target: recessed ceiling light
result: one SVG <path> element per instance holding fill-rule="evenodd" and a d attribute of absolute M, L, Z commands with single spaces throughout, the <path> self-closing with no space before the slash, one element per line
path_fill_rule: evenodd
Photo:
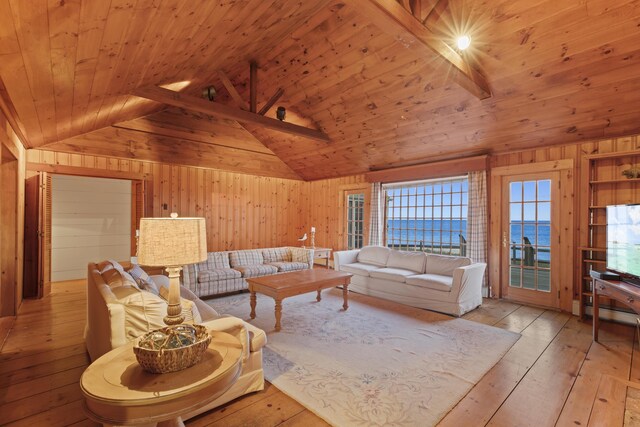
<path fill-rule="evenodd" d="M 467 49 L 470 45 L 471 41 L 470 37 L 466 35 L 465 35 L 458 37 L 456 41 L 458 49 L 463 50 Z"/>

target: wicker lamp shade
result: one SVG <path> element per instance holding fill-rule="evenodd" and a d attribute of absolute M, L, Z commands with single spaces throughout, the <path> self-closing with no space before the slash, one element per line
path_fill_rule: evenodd
<path fill-rule="evenodd" d="M 180 218 L 176 217 L 167 218 L 141 218 L 140 223 L 140 233 L 138 243 L 138 260 L 140 264 L 150 266 L 179 266 L 201 262 L 207 259 L 206 233 L 205 218 Z"/>

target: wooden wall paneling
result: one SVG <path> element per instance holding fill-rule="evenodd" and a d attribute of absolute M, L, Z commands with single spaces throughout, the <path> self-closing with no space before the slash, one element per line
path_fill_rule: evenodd
<path fill-rule="evenodd" d="M 491 214 L 489 217 L 491 234 L 488 237 L 488 279 L 492 297 L 502 298 L 501 279 L 502 260 L 501 253 L 501 247 L 502 243 L 501 238 L 502 228 L 501 217 L 500 213 L 502 209 L 502 193 L 501 189 L 502 183 L 502 176 L 491 173 L 490 178 L 490 191 L 491 197 L 488 202 L 489 207 Z"/>
<path fill-rule="evenodd" d="M 303 194 L 302 188 L 306 188 L 306 183 L 295 180 L 247 175 L 217 170 L 135 161 L 112 163 L 100 161 L 100 157 L 96 156 L 96 164 L 103 167 L 90 174 L 104 176 L 112 175 L 123 178 L 121 174 L 144 178 L 152 189 L 150 214 L 157 216 L 167 216 L 174 210 L 182 216 L 201 215 L 206 218 L 209 250 L 244 249 L 255 247 L 269 247 L 296 243 L 295 238 L 305 219 L 299 212 Z M 31 169 L 53 167 L 72 173 L 74 168 L 66 163 L 72 163 L 71 157 L 47 154 L 38 150 L 29 151 L 29 158 L 39 162 L 48 161 L 56 164 L 30 163 Z M 112 166 L 127 171 L 111 170 Z M 86 171 L 87 167 L 78 167 L 79 171 Z M 136 170 L 143 171 L 143 175 L 136 175 Z M 300 212 L 307 213 L 306 206 Z"/>
<path fill-rule="evenodd" d="M 13 157 L 5 145 L 0 144 L 2 155 L 0 167 L 0 182 L 2 186 L 2 198 L 0 202 L 0 233 L 1 237 L 0 250 L 0 316 L 15 316 L 17 312 L 17 282 L 19 268 L 17 252 L 18 244 L 18 196 L 19 192 L 18 177 L 19 160 Z"/>
<path fill-rule="evenodd" d="M 255 175 L 276 176 L 293 179 L 299 179 L 298 175 L 275 155 L 251 150 L 159 135 L 122 128 L 108 127 L 77 137 L 71 138 L 52 144 L 50 148 L 59 152 L 78 153 L 124 159 L 135 157 L 136 159 L 190 166 L 216 168 Z M 217 137 L 224 139 L 224 134 Z"/>
<path fill-rule="evenodd" d="M 560 189 L 559 193 L 561 210 L 559 227 L 560 231 L 560 243 L 559 248 L 560 252 L 559 256 L 560 264 L 556 264 L 560 270 L 558 289 L 560 292 L 560 306 L 563 310 L 571 312 L 574 295 L 574 289 L 573 282 L 575 269 L 569 268 L 564 268 L 560 266 L 574 266 L 576 258 L 575 249 L 575 232 L 574 228 L 575 220 L 574 210 L 576 205 L 575 201 L 574 180 L 574 168 L 560 170 Z"/>

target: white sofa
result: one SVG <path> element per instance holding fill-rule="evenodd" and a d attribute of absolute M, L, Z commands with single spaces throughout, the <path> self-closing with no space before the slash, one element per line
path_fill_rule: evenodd
<path fill-rule="evenodd" d="M 146 276 L 142 283 L 138 278 L 132 279 L 131 275 L 123 273 L 124 269 L 118 262 L 106 261 L 99 264 L 88 263 L 87 318 L 85 330 L 85 342 L 91 360 L 95 360 L 112 349 L 119 347 L 149 331 L 166 326 L 163 321 L 167 305 L 166 301 L 149 288 L 159 289 L 164 287 L 168 290 L 169 281 L 167 276 Z M 264 375 L 262 365 L 262 349 L 267 340 L 264 331 L 237 318 L 229 316 L 221 316 L 189 290 L 181 286 L 181 293 L 185 322 L 201 323 L 211 330 L 226 332 L 238 338 L 243 348 L 242 371 L 236 383 L 224 394 L 208 405 L 183 416 L 185 420 L 218 406 L 245 394 L 264 389 Z"/>
<path fill-rule="evenodd" d="M 334 266 L 336 270 L 353 273 L 349 290 L 398 302 L 408 305 L 454 315 L 460 316 L 482 304 L 482 281 L 486 265 L 485 263 L 472 263 L 470 258 L 429 254 L 421 252 L 406 252 L 394 250 L 381 246 L 368 246 L 358 250 L 340 251 L 334 252 Z"/>

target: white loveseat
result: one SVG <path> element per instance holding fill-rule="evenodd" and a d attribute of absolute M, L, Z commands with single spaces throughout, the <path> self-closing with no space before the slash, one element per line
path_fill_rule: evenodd
<path fill-rule="evenodd" d="M 168 290 L 169 281 L 167 276 L 147 276 L 141 285 L 139 278 L 133 279 L 118 262 L 106 261 L 99 264 L 88 263 L 87 320 L 85 331 L 86 346 L 91 359 L 95 360 L 112 349 L 119 347 L 149 331 L 166 326 L 163 321 L 166 311 L 167 304 L 164 299 L 150 290 L 148 285 L 157 289 L 164 288 Z M 266 342 L 266 334 L 260 329 L 232 316 L 221 316 L 189 290 L 181 286 L 182 305 L 186 323 L 199 323 L 211 330 L 226 332 L 236 337 L 243 349 L 242 371 L 238 379 L 227 392 L 208 405 L 183 416 L 185 420 L 241 396 L 264 388 L 264 376 L 262 364 L 262 349 Z"/>
<path fill-rule="evenodd" d="M 334 266 L 336 270 L 349 272 L 353 274 L 349 290 L 398 302 L 408 305 L 454 315 L 460 316 L 482 304 L 482 279 L 486 267 L 486 263 L 472 263 L 470 258 L 429 254 L 421 252 L 406 252 L 394 250 L 381 246 L 368 246 L 358 250 L 340 251 L 334 252 Z"/>

